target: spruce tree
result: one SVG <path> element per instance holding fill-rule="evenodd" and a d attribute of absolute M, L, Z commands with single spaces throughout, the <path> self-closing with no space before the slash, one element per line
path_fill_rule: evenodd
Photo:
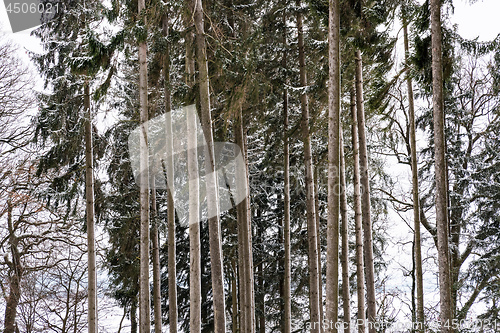
<path fill-rule="evenodd" d="M 36 119 L 35 140 L 43 144 L 50 140 L 52 147 L 41 159 L 38 174 L 54 169 L 59 170 L 63 167 L 68 168 L 54 180 L 56 198 L 47 197 L 57 206 L 60 201 L 65 201 L 68 208 L 68 216 L 83 177 L 78 166 L 81 157 L 85 154 L 85 166 L 86 225 L 87 232 L 89 297 L 88 302 L 88 332 L 97 333 L 97 299 L 95 237 L 94 171 L 95 161 L 93 133 L 95 129 L 92 122 L 91 87 L 95 89 L 93 97 L 98 102 L 106 92 L 115 69 L 110 63 L 115 49 L 123 40 L 120 33 L 111 37 L 108 45 L 101 42 L 93 30 L 99 29 L 103 18 L 114 19 L 115 7 L 111 11 L 105 10 L 99 3 L 91 1 L 86 3 L 74 2 L 65 7 L 65 13 L 56 13 L 54 20 L 44 23 L 35 33 L 41 40 L 47 53 L 33 58 L 45 80 L 45 88 L 49 88 L 49 92 L 40 96 L 40 112 Z M 104 81 L 97 83 L 96 76 L 105 72 L 107 76 Z M 85 152 L 79 143 L 83 132 Z M 102 154 L 102 146 L 97 155 Z M 80 10 L 83 5 L 85 10 Z"/>

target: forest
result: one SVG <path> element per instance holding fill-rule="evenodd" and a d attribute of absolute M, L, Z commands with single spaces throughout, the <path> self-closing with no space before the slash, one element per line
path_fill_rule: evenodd
<path fill-rule="evenodd" d="M 500 332 L 500 25 L 493 41 L 463 38 L 451 20 L 457 0 L 40 0 L 41 9 L 51 5 L 58 11 L 41 14 L 41 24 L 30 33 L 40 41 L 42 53 L 20 50 L 7 34 L 0 35 L 0 323 L 4 333 L 106 333 L 195 333 Z"/>

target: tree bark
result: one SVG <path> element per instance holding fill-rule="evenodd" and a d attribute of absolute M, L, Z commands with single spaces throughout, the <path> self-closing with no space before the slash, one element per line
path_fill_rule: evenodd
<path fill-rule="evenodd" d="M 241 312 L 240 331 L 243 333 L 251 333 L 255 331 L 255 307 L 253 281 L 253 263 L 251 231 L 251 214 L 248 212 L 250 205 L 248 186 L 248 176 L 247 172 L 241 173 L 237 171 L 236 178 L 245 181 L 246 194 L 245 199 L 237 205 L 238 237 L 238 251 L 240 267 L 240 304 Z M 239 106 L 234 124 L 234 128 L 236 143 L 241 149 L 241 153 L 243 157 L 245 166 L 247 165 L 246 152 L 246 145 L 243 127 L 243 119 L 241 106 Z"/>
<path fill-rule="evenodd" d="M 433 89 L 433 115 L 435 155 L 435 171 L 436 193 L 435 197 L 436 221 L 438 244 L 439 279 L 440 293 L 440 317 L 442 326 L 441 328 L 443 333 L 447 333 L 452 331 L 450 328 L 452 319 L 451 304 L 451 294 L 450 265 L 448 239 L 448 217 L 446 169 L 444 126 L 443 72 L 442 55 L 441 9 L 441 0 L 430 0 L 431 22 L 432 65 Z"/>
<path fill-rule="evenodd" d="M 258 266 L 258 283 L 260 291 L 261 292 L 259 305 L 261 314 L 260 313 L 259 320 L 259 325 L 258 332 L 261 333 L 265 333 L 265 302 L 264 285 L 264 281 L 263 262 L 261 261 Z M 260 231 L 260 239 L 262 239 L 262 231 Z"/>
<path fill-rule="evenodd" d="M 96 264 L 95 241 L 95 237 L 94 233 L 95 227 L 94 200 L 94 187 L 93 164 L 93 151 L 92 128 L 92 118 L 90 104 L 90 91 L 88 82 L 85 82 L 84 87 L 85 130 L 85 153 L 86 173 L 85 177 L 86 195 L 86 212 L 87 234 L 88 258 L 88 333 L 97 333 L 97 301 L 96 278 Z"/>
<path fill-rule="evenodd" d="M 157 332 L 161 333 L 162 324 L 161 307 L 161 288 L 160 267 L 159 244 L 158 219 L 156 197 L 156 188 L 153 180 L 151 187 L 151 208 L 153 220 L 152 241 L 153 274 L 153 295 L 154 317 L 154 321 L 155 333 Z"/>
<path fill-rule="evenodd" d="M 187 113 L 187 159 L 189 186 L 189 225 L 190 247 L 190 332 L 201 333 L 201 250 L 200 237 L 199 214 L 199 178 L 198 167 L 196 111 L 193 105 Z"/>
<path fill-rule="evenodd" d="M 367 297 L 367 301 L 368 329 L 369 333 L 375 333 L 376 309 L 375 284 L 373 250 L 372 228 L 371 215 L 370 194 L 367 147 L 365 128 L 365 117 L 363 93 L 362 58 L 360 50 L 356 50 L 356 99 L 358 122 L 359 152 L 361 194 L 362 216 L 364 247 L 365 273 Z"/>
<path fill-rule="evenodd" d="M 199 74 L 199 86 L 201 113 L 201 122 L 207 145 L 205 147 L 205 161 L 208 215 L 211 216 L 208 221 L 209 227 L 209 235 L 213 296 L 214 322 L 214 329 L 215 333 L 224 333 L 226 324 L 225 313 L 225 306 L 224 285 L 222 261 L 221 233 L 219 220 L 218 191 L 217 181 L 215 172 L 215 166 L 212 127 L 210 105 L 209 81 L 206 44 L 205 37 L 202 0 L 193 0 L 193 14 L 196 33 L 197 59 Z"/>
<path fill-rule="evenodd" d="M 140 141 L 140 281 L 139 304 L 139 333 L 150 333 L 150 301 L 149 278 L 149 214 L 149 160 L 147 131 L 148 111 L 147 71 L 147 48 L 146 41 L 139 41 L 139 86 L 140 108 L 140 119 L 142 134 Z M 145 4 L 145 0 L 138 0 L 138 10 L 139 14 L 144 14 Z M 146 18 L 144 23 L 146 26 Z"/>
<path fill-rule="evenodd" d="M 167 231 L 168 261 L 167 265 L 168 273 L 168 289 L 169 311 L 169 333 L 177 333 L 177 321 L 178 317 L 177 304 L 176 262 L 175 215 L 175 210 L 173 197 L 174 189 L 174 181 L 167 185 Z M 164 97 L 166 124 L 166 143 L 168 151 L 173 151 L 173 144 L 171 120 L 171 103 L 170 80 L 170 58 L 169 45 L 167 48 L 163 64 L 164 82 Z M 174 164 L 173 155 L 168 155 L 166 162 L 167 181 L 173 179 L 174 175 L 173 164 Z M 163 19 L 163 34 L 168 37 L 169 29 L 169 21 L 166 14 Z"/>
<path fill-rule="evenodd" d="M 303 93 L 300 97 L 302 113 L 301 127 L 302 137 L 304 144 L 305 179 L 306 191 L 307 226 L 308 240 L 309 284 L 311 333 L 318 333 L 321 331 L 320 318 L 320 294 L 318 282 L 319 277 L 318 266 L 317 239 L 317 235 L 315 215 L 313 167 L 311 148 L 309 122 L 309 111 L 307 94 Z M 298 42 L 300 74 L 300 86 L 305 89 L 307 86 L 304 45 L 302 15 L 300 11 L 297 14 Z M 300 8 L 300 0 L 298 0 L 296 5 Z"/>
<path fill-rule="evenodd" d="M 288 92 L 286 88 L 284 88 L 283 97 L 284 147 L 284 216 L 283 231 L 284 253 L 284 295 L 283 300 L 284 304 L 283 333 L 291 333 L 291 261 L 290 238 L 290 174 L 289 170 L 290 166 L 289 142 L 288 125 L 289 127 L 288 112 Z M 286 47 L 287 43 L 286 32 L 286 10 L 283 13 L 283 46 L 284 50 L 283 55 L 283 67 L 286 71 L 287 66 Z M 285 76 L 285 86 L 287 82 L 287 80 Z"/>
<path fill-rule="evenodd" d="M 314 168 L 314 190 L 315 198 L 314 196 L 315 212 L 315 216 L 317 235 L 318 272 L 318 281 L 320 312 L 320 321 L 321 323 L 324 317 L 323 300 L 322 270 L 321 253 L 321 230 L 319 208 L 319 185 L 320 181 L 318 172 L 319 168 Z"/>
<path fill-rule="evenodd" d="M 335 323 L 328 325 L 328 332 L 337 332 L 338 313 L 339 283 L 339 219 L 340 197 L 340 117 L 341 110 L 340 99 L 340 9 L 339 0 L 329 0 L 329 28 L 328 32 L 329 52 L 329 84 L 328 89 L 329 105 L 328 128 L 328 210 L 327 233 L 327 258 L 326 287 L 326 318 L 328 323 Z"/>
<path fill-rule="evenodd" d="M 361 197 L 360 182 L 359 159 L 359 146 L 358 141 L 357 118 L 355 95 L 355 87 L 353 86 L 350 93 L 350 102 L 352 123 L 351 127 L 353 158 L 353 174 L 354 196 L 354 209 L 356 248 L 356 275 L 357 279 L 356 283 L 357 289 L 357 305 L 358 333 L 365 333 L 365 324 L 366 320 L 365 309 L 365 290 L 363 263 L 363 241 L 362 220 Z"/>
<path fill-rule="evenodd" d="M 238 330 L 238 301 L 237 282 L 238 278 L 237 277 L 237 266 L 236 261 L 233 256 L 231 259 L 232 274 L 231 281 L 232 304 L 232 332 L 237 332 Z"/>
<path fill-rule="evenodd" d="M 343 301 L 344 321 L 347 323 L 344 327 L 344 333 L 350 333 L 350 303 L 349 280 L 349 239 L 348 226 L 347 201 L 346 190 L 345 167 L 344 149 L 342 128 L 340 128 L 340 202 L 340 208 L 342 224 L 341 229 L 342 240 L 341 247 L 342 248 L 341 255 L 342 277 L 342 297 Z"/>
<path fill-rule="evenodd" d="M 414 100 L 412 82 L 409 71 L 409 67 L 406 68 L 406 79 L 408 92 L 409 110 L 410 141 L 411 155 L 412 185 L 413 202 L 414 222 L 414 253 L 415 265 L 417 310 L 416 308 L 417 331 L 423 332 L 424 318 L 424 307 L 422 257 L 421 252 L 420 214 L 420 207 L 418 175 L 417 150 L 416 143 L 416 130 L 415 121 Z M 409 52 L 408 33 L 406 17 L 403 17 L 403 30 L 404 36 L 405 58 L 406 66 L 409 66 Z"/>

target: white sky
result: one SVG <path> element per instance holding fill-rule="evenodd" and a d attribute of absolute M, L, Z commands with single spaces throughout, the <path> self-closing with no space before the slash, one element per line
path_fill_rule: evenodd
<path fill-rule="evenodd" d="M 470 6 L 470 0 L 454 0 L 455 11 L 451 17 L 451 22 L 458 24 L 458 32 L 462 37 L 471 39 L 479 36 L 479 40 L 485 41 L 494 39 L 500 32 L 500 21 L 498 16 L 500 12 L 500 0 L 481 0 Z"/>

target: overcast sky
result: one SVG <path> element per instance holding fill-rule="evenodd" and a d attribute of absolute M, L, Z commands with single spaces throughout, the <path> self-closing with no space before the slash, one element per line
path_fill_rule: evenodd
<path fill-rule="evenodd" d="M 500 8 L 500 0 L 480 0 L 470 6 L 470 0 L 454 0 L 455 11 L 451 17 L 451 21 L 456 24 L 458 24 L 458 31 L 461 36 L 471 39 L 477 37 L 482 41 L 493 40 L 500 32 L 500 22 L 499 18 Z"/>

